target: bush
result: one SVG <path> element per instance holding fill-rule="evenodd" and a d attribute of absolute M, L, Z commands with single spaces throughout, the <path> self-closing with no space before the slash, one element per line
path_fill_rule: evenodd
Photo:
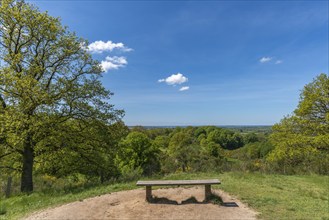
<path fill-rule="evenodd" d="M 316 150 L 311 147 L 295 148 L 292 149 L 286 148 L 283 151 L 282 147 L 274 151 L 267 157 L 267 161 L 274 171 L 281 173 L 288 174 L 306 174 L 315 173 L 319 174 L 328 175 L 329 173 L 328 166 L 329 168 L 329 155 Z"/>
<path fill-rule="evenodd" d="M 130 182 L 141 178 L 143 173 L 143 169 L 139 167 L 135 169 L 132 169 L 128 167 L 124 167 L 126 168 L 122 170 L 121 176 L 119 180 L 125 182 Z"/>
<path fill-rule="evenodd" d="M 6 206 L 5 206 L 1 204 L 0 205 L 0 215 L 5 215 L 7 212 Z"/>

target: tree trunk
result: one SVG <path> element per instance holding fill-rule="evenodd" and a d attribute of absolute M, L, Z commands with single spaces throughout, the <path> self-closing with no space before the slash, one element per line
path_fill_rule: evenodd
<path fill-rule="evenodd" d="M 8 176 L 6 188 L 5 195 L 6 198 L 9 198 L 11 194 L 12 179 L 11 175 L 9 178 Z"/>
<path fill-rule="evenodd" d="M 28 137 L 27 140 L 24 145 L 23 164 L 23 166 L 21 176 L 21 192 L 26 192 L 28 193 L 33 191 L 33 178 L 32 174 L 33 170 L 34 154 L 30 137 Z"/>
<path fill-rule="evenodd" d="M 100 171 L 100 181 L 102 185 L 105 181 L 104 172 L 102 171 Z"/>

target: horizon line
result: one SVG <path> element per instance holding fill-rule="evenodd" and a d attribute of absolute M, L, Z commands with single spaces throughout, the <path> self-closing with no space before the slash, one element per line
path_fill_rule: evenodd
<path fill-rule="evenodd" d="M 260 124 L 258 125 L 212 125 L 208 124 L 210 125 L 126 125 L 129 127 L 135 127 L 139 126 L 144 127 L 190 127 L 188 126 L 195 127 L 202 127 L 207 126 L 224 127 L 255 127 L 260 126 L 265 127 L 270 127 L 274 125 L 275 124 L 269 125 Z"/>

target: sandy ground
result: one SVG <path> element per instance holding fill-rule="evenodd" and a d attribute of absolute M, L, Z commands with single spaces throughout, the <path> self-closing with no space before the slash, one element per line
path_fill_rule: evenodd
<path fill-rule="evenodd" d="M 224 203 L 222 206 L 210 203 L 204 203 L 204 187 L 200 187 L 182 188 L 184 187 L 168 188 L 163 188 L 152 191 L 153 196 L 158 198 L 156 202 L 152 203 L 145 202 L 145 189 L 138 189 L 134 190 L 117 192 L 75 202 L 57 207 L 44 210 L 35 213 L 26 218 L 27 220 L 44 219 L 125 219 L 137 220 L 142 219 L 202 219 L 256 219 L 257 212 L 249 208 L 236 199 L 224 192 L 219 190 L 213 190 L 213 192 L 221 197 Z M 196 201 L 187 200 L 193 196 L 198 200 Z"/>

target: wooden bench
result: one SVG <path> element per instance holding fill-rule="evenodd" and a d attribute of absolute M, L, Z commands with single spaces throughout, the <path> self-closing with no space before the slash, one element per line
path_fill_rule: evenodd
<path fill-rule="evenodd" d="M 167 186 L 178 185 L 176 186 L 185 185 L 205 185 L 205 199 L 206 201 L 210 198 L 211 194 L 211 185 L 216 184 L 221 184 L 221 182 L 217 179 L 209 179 L 205 180 L 165 180 L 145 181 L 139 181 L 135 184 L 138 186 L 146 186 L 146 199 L 147 201 L 151 201 L 152 199 L 152 186 Z"/>

